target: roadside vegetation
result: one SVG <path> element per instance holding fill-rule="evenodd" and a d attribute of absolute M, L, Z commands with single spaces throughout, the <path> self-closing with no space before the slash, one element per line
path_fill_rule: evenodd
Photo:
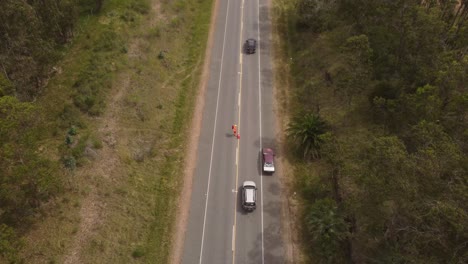
<path fill-rule="evenodd" d="M 172 230 L 182 178 L 184 148 L 203 60 L 210 19 L 212 0 L 137 0 L 133 1 L 117 0 L 18 1 L 9 0 L 0 2 L 0 136 L 0 262 L 25 263 L 130 263 L 134 262 L 167 263 L 171 244 Z"/>
<path fill-rule="evenodd" d="M 277 66 L 277 83 L 280 106 L 288 113 L 283 123 L 286 139 L 286 156 L 293 169 L 288 177 L 292 177 L 300 206 L 298 222 L 303 255 L 299 261 L 310 263 L 468 263 L 468 141 L 468 22 L 468 1 L 420 1 L 408 0 L 394 1 L 342 0 L 332 1 L 310 0 L 274 0 L 275 31 L 280 39 L 276 49 L 280 60 Z"/>

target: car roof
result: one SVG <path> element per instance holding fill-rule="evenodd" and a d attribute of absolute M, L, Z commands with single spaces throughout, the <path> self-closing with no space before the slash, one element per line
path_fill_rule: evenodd
<path fill-rule="evenodd" d="M 273 162 L 273 158 L 274 152 L 272 149 L 268 148 L 263 148 L 263 151 L 262 151 L 266 162 Z"/>
<path fill-rule="evenodd" d="M 251 188 L 250 189 L 246 189 L 246 202 L 252 203 L 255 202 L 255 196 L 254 198 L 255 189 Z"/>

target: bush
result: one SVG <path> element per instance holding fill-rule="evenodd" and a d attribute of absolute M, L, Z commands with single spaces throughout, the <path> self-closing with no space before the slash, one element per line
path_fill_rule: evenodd
<path fill-rule="evenodd" d="M 72 171 L 75 170 L 76 166 L 76 161 L 74 157 L 72 156 L 68 156 L 63 158 L 63 163 L 65 167 Z"/>
<path fill-rule="evenodd" d="M 14 263 L 18 261 L 17 253 L 21 245 L 20 241 L 18 239 L 14 230 L 10 227 L 4 224 L 0 224 L 0 263 L 2 259 L 2 258 L 6 260 L 11 263 Z"/>
<path fill-rule="evenodd" d="M 4 74 L 0 74 L 0 97 L 2 96 L 9 95 L 13 95 L 14 93 L 15 87 L 14 89 L 14 85 L 9 79 L 8 80 Z"/>
<path fill-rule="evenodd" d="M 315 201 L 308 211 L 306 218 L 308 231 L 311 236 L 315 246 L 319 248 L 318 253 L 330 260 L 340 260 L 340 251 L 341 244 L 349 235 L 347 230 L 348 228 L 343 218 L 339 213 L 336 204 L 333 200 L 327 198 Z"/>
<path fill-rule="evenodd" d="M 80 115 L 80 112 L 74 105 L 67 103 L 63 105 L 63 110 L 59 113 L 58 118 L 58 124 L 59 128 L 65 129 L 68 127 L 75 126 L 80 128 L 84 128 L 86 126 L 85 125 Z"/>
<path fill-rule="evenodd" d="M 299 0 L 297 6 L 298 17 L 297 26 L 300 28 L 309 29 L 312 31 L 317 33 L 334 28 L 337 21 L 332 17 L 331 13 L 336 9 L 335 1 L 311 0 Z"/>
<path fill-rule="evenodd" d="M 145 15 L 143 14 L 148 14 L 149 10 L 151 9 L 150 2 L 151 1 L 145 0 L 141 0 L 139 1 L 131 1 L 129 5 L 130 8 L 139 13 Z"/>
<path fill-rule="evenodd" d="M 73 101 L 75 105 L 81 110 L 91 115 L 100 115 L 104 109 L 105 105 L 104 101 L 105 91 L 108 85 L 107 81 L 109 70 L 103 65 L 100 62 L 99 56 L 93 56 L 85 67 L 80 73 L 73 86 L 74 90 Z"/>
<path fill-rule="evenodd" d="M 132 257 L 135 258 L 140 258 L 144 256 L 145 254 L 145 253 L 144 249 L 140 246 L 138 246 L 132 253 Z"/>

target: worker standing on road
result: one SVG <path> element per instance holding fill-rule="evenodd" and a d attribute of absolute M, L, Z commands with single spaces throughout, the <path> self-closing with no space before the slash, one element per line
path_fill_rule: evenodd
<path fill-rule="evenodd" d="M 237 125 L 233 124 L 235 125 L 232 125 L 232 128 L 234 136 L 237 136 Z"/>

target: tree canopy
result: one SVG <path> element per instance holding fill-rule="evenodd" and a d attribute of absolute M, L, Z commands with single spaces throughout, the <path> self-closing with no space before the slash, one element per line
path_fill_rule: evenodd
<path fill-rule="evenodd" d="M 318 114 L 328 125 L 327 132 L 320 139 L 320 158 L 313 160 L 303 160 L 295 166 L 316 167 L 307 175 L 297 177 L 304 195 L 304 230 L 308 230 L 311 254 L 319 262 L 329 262 L 331 254 L 336 258 L 331 262 L 371 263 L 468 263 L 468 205 L 468 119 L 468 91 L 467 87 L 468 65 L 467 27 L 468 12 L 467 1 L 421 1 L 409 0 L 387 1 L 352 0 L 323 1 L 319 0 L 297 0 L 293 8 L 281 10 L 280 15 L 286 17 L 290 24 L 279 29 L 291 47 L 289 56 L 294 60 L 291 69 L 293 94 L 298 94 L 291 115 L 318 105 Z M 311 124 L 304 115 L 301 119 L 294 118 L 286 133 L 302 140 Z M 330 226 L 338 227 L 330 233 Z"/>
<path fill-rule="evenodd" d="M 17 252 L 22 244 L 19 238 L 34 221 L 34 215 L 42 205 L 63 191 L 63 176 L 60 172 L 60 162 L 45 154 L 41 142 L 46 136 L 45 117 L 40 106 L 34 102 L 44 91 L 45 86 L 55 71 L 54 67 L 75 35 L 75 28 L 80 16 L 98 12 L 102 5 L 103 0 L 1 0 L 0 5 L 0 262 L 7 261 L 14 263 L 20 262 L 17 258 Z"/>

